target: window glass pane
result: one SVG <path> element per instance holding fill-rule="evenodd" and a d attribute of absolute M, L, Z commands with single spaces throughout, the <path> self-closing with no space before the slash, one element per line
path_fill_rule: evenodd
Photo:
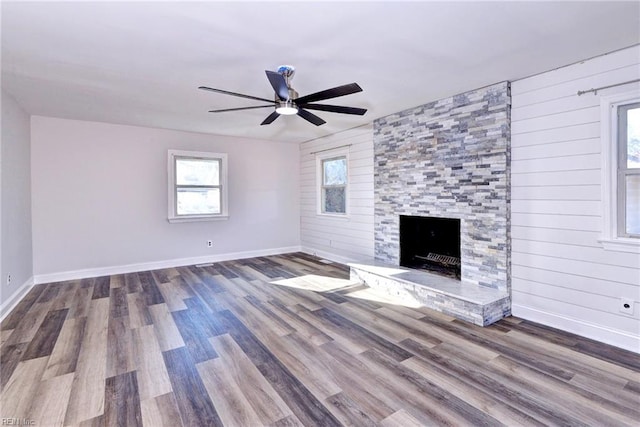
<path fill-rule="evenodd" d="M 628 175 L 626 178 L 626 218 L 625 216 L 626 233 L 633 235 L 640 235 L 640 175 Z"/>
<path fill-rule="evenodd" d="M 177 215 L 221 214 L 221 197 L 220 188 L 209 189 L 193 188 L 179 188 L 177 191 Z"/>
<path fill-rule="evenodd" d="M 323 160 L 323 185 L 346 185 L 347 177 L 347 165 L 345 156 L 340 158 Z"/>
<path fill-rule="evenodd" d="M 640 108 L 635 108 L 627 110 L 627 168 L 640 168 Z"/>
<path fill-rule="evenodd" d="M 177 185 L 208 185 L 215 186 L 219 185 L 220 165 L 220 161 L 213 159 L 182 159 L 178 158 L 176 161 L 176 181 Z"/>
<path fill-rule="evenodd" d="M 345 194 L 346 190 L 345 187 L 336 187 L 332 188 L 323 188 L 322 199 L 323 212 L 328 213 L 346 213 L 346 199 Z"/>

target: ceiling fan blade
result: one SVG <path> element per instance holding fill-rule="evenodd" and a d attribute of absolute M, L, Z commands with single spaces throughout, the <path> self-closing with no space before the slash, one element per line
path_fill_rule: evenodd
<path fill-rule="evenodd" d="M 267 125 L 271 123 L 279 117 L 279 113 L 278 113 L 275 111 L 274 111 L 260 124 L 263 125 Z"/>
<path fill-rule="evenodd" d="M 254 109 L 269 107 L 272 108 L 275 106 L 271 105 L 262 105 L 260 106 L 252 106 L 235 108 L 223 109 L 213 110 L 209 110 L 210 113 L 215 113 L 232 111 L 236 111 Z"/>
<path fill-rule="evenodd" d="M 317 116 L 301 108 L 298 108 L 298 110 L 297 114 L 304 119 L 317 126 L 319 126 L 326 123 L 324 120 Z"/>
<path fill-rule="evenodd" d="M 288 86 L 286 80 L 282 74 L 274 72 L 268 70 L 264 70 L 268 78 L 270 83 L 278 96 L 281 100 L 285 100 L 289 99 L 289 91 Z"/>
<path fill-rule="evenodd" d="M 351 107 L 331 105 L 317 104 L 303 104 L 301 105 L 297 103 L 298 107 L 307 109 L 324 111 L 337 113 L 357 115 L 364 115 L 367 111 L 366 109 Z"/>
<path fill-rule="evenodd" d="M 298 105 L 323 100 L 334 98 L 360 92 L 363 90 L 356 82 L 348 84 L 325 90 L 301 97 L 296 99 L 296 102 Z"/>
<path fill-rule="evenodd" d="M 198 89 L 210 91 L 224 94 L 234 96 L 250 99 L 267 102 L 274 104 L 275 102 L 276 101 L 263 98 L 257 97 L 252 96 L 229 91 L 202 86 L 201 85 Z"/>

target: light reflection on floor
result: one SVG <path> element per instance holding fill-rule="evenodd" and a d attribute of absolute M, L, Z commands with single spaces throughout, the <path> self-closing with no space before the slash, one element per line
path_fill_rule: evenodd
<path fill-rule="evenodd" d="M 418 301 L 412 297 L 407 295 L 399 296 L 392 296 L 378 290 L 368 287 L 357 281 L 332 277 L 309 274 L 302 276 L 272 281 L 270 283 L 275 285 L 305 290 L 314 292 L 333 293 L 338 293 L 342 296 L 348 298 L 354 298 L 386 304 L 397 305 L 413 308 L 421 307 Z"/>

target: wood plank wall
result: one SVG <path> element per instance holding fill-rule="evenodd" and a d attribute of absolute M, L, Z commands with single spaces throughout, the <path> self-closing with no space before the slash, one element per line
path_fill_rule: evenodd
<path fill-rule="evenodd" d="M 512 83 L 512 268 L 513 314 L 519 316 L 635 351 L 640 350 L 640 254 L 606 251 L 599 242 L 603 227 L 600 106 L 601 97 L 636 90 L 640 87 L 637 83 L 577 96 L 578 91 L 619 83 L 640 78 L 640 45 L 521 80 Z M 636 300 L 634 316 L 626 316 L 619 312 L 620 296 Z"/>
<path fill-rule="evenodd" d="M 374 250 L 374 239 L 373 218 L 374 212 L 373 135 L 372 124 L 325 137 L 301 144 L 300 162 L 301 166 L 301 245 L 306 252 L 314 252 L 321 256 L 328 256 L 341 261 L 360 259 L 367 257 L 373 258 Z M 349 145 L 349 218 L 334 218 L 317 215 L 316 164 L 316 157 L 313 152 Z"/>

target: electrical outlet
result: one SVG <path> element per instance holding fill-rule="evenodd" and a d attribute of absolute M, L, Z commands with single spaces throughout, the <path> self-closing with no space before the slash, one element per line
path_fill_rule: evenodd
<path fill-rule="evenodd" d="M 10 285 L 11 283 L 12 277 L 11 279 L 11 274 L 8 274 L 7 277 L 7 285 Z"/>
<path fill-rule="evenodd" d="M 212 240 L 208 240 L 207 243 L 207 247 L 210 248 L 214 245 L 213 244 Z"/>
<path fill-rule="evenodd" d="M 620 298 L 620 302 L 619 311 L 622 313 L 629 315 L 633 315 L 634 309 L 634 301 L 630 299 L 626 298 Z"/>

